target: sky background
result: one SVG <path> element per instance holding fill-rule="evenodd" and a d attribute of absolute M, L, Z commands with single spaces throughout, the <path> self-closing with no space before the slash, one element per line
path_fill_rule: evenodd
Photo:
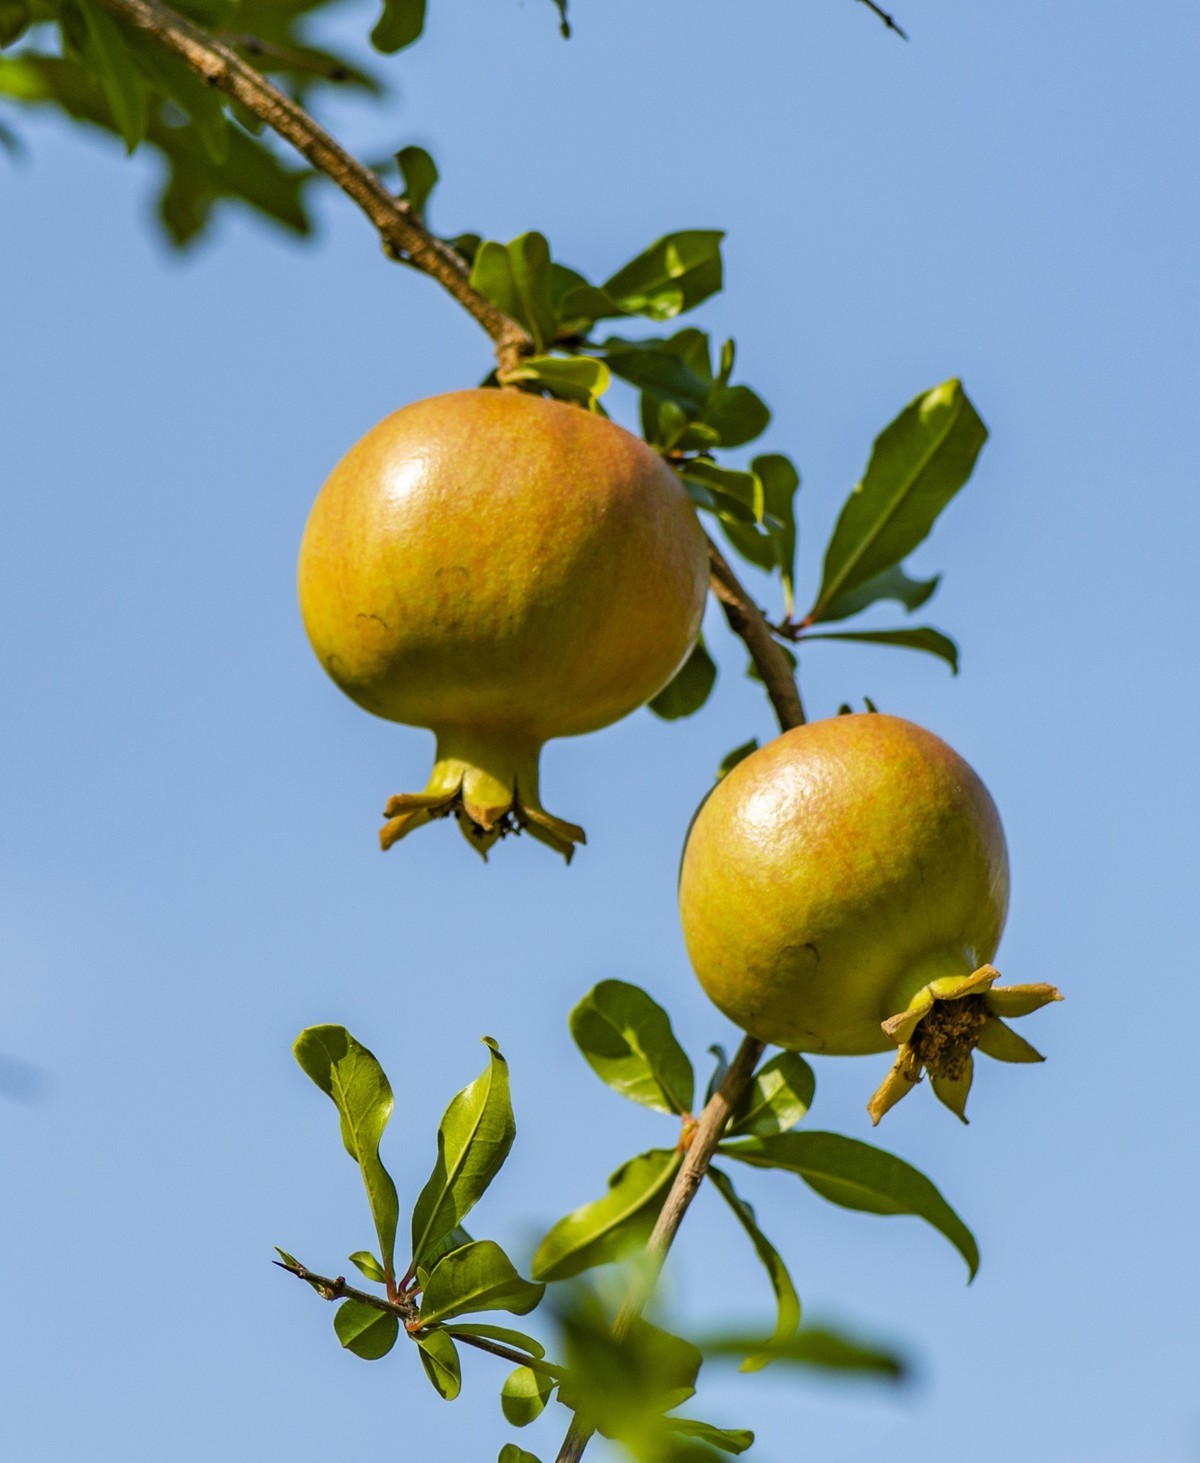
<path fill-rule="evenodd" d="M 692 1056 L 737 1036 L 700 993 L 684 958 L 672 887 L 684 828 L 723 754 L 773 724 L 736 643 L 710 622 L 722 677 L 702 715 L 668 726 L 646 713 L 544 754 L 546 805 L 587 827 L 590 843 L 569 869 L 528 839 L 500 848 L 486 868 L 442 825 L 381 856 L 374 839 L 384 797 L 423 783 L 433 739 L 365 716 L 326 681 L 306 643 L 295 604 L 294 561 L 309 503 L 336 460 L 373 422 L 408 400 L 474 383 L 489 367 L 487 341 L 431 282 L 387 264 L 367 224 L 332 188 L 319 197 L 320 242 L 306 247 L 233 211 L 186 260 L 170 254 L 147 223 L 154 163 L 51 122 L 23 123 L 32 161 L 0 164 L 1 681 L 0 1099 L 0 1395 L 10 1456 L 44 1463 L 377 1456 L 487 1460 L 508 1436 L 495 1399 L 504 1365 L 471 1354 L 461 1402 L 438 1400 L 406 1352 L 367 1366 L 336 1346 L 328 1307 L 270 1265 L 276 1243 L 334 1274 L 372 1237 L 365 1202 L 329 1105 L 293 1064 L 289 1044 L 305 1024 L 343 1022 L 379 1055 L 398 1095 L 384 1154 L 409 1202 L 429 1172 L 442 1107 L 482 1067 L 487 1032 L 511 1059 L 519 1140 L 472 1223 L 524 1262 L 557 1216 L 602 1192 L 609 1170 L 674 1129 L 603 1088 L 570 1045 L 565 1016 L 598 979 L 636 980 L 666 1005 Z M 906 46 L 851 0 L 574 0 L 575 39 L 561 41 L 550 0 L 433 3 L 427 38 L 384 66 L 396 87 L 383 111 L 350 101 L 324 114 L 365 155 L 425 144 L 444 172 L 432 222 L 502 238 L 542 228 L 559 257 L 600 278 L 666 230 L 726 227 L 727 289 L 695 321 L 738 340 L 740 372 L 774 408 L 766 446 L 801 465 L 801 598 L 874 435 L 917 391 L 959 374 L 993 432 L 974 478 L 912 563 L 946 579 L 922 617 L 960 640 L 963 673 L 907 651 L 815 645 L 803 659 L 802 688 L 814 716 L 860 696 L 936 729 L 980 771 L 1003 812 L 1014 870 L 1011 917 L 997 961 L 1007 981 L 1056 981 L 1069 998 L 1023 1026 L 1049 1062 L 1036 1070 L 981 1062 L 966 1129 L 922 1090 L 888 1118 L 875 1140 L 927 1171 L 978 1234 L 984 1266 L 969 1289 L 960 1257 L 922 1223 L 835 1210 L 790 1177 L 746 1171 L 738 1184 L 785 1255 L 809 1310 L 910 1345 L 920 1378 L 900 1393 L 772 1374 L 710 1377 L 689 1412 L 759 1432 L 752 1458 L 842 1463 L 944 1453 L 979 1463 L 1175 1463 L 1200 1457 L 1196 1236 L 1197 823 L 1196 404 L 1200 367 L 1195 6 L 896 0 Z M 730 1216 L 702 1193 L 671 1256 L 668 1281 L 683 1325 L 769 1320 L 768 1284 Z M 812 1125 L 871 1139 L 863 1106 L 887 1062 L 820 1060 Z M 557 1405 L 518 1441 L 552 1459 L 567 1418 Z M 364 37 L 374 10 L 352 5 L 334 29 Z"/>

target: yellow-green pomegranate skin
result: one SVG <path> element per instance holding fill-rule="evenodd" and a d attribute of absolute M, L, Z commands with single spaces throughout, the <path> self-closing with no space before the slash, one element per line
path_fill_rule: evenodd
<path fill-rule="evenodd" d="M 848 1055 L 885 1051 L 892 1044 L 879 1023 L 900 1010 L 931 979 L 969 974 L 993 958 L 1007 912 L 1009 877 L 1005 838 L 995 805 L 979 777 L 948 745 L 926 729 L 887 714 L 842 715 L 791 730 L 742 761 L 718 784 L 699 812 L 688 839 L 681 871 L 680 906 L 687 951 L 701 984 L 715 1004 L 748 1034 L 793 1050 Z"/>

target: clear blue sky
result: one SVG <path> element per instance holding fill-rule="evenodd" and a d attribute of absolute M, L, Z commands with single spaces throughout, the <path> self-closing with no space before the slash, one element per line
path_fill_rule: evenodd
<path fill-rule="evenodd" d="M 145 225 L 152 164 L 49 124 L 27 125 L 32 165 L 0 164 L 3 702 L 0 1046 L 10 1098 L 0 1103 L 1 1394 L 10 1456 L 44 1463 L 381 1456 L 487 1460 L 500 1440 L 499 1364 L 472 1356 L 463 1401 L 440 1403 L 405 1354 L 370 1367 L 339 1351 L 324 1307 L 269 1264 L 275 1243 L 336 1272 L 371 1233 L 328 1106 L 291 1062 L 289 1042 L 306 1023 L 343 1021 L 385 1061 L 398 1094 L 386 1155 L 410 1199 L 429 1170 L 438 1115 L 496 1035 L 512 1062 L 519 1143 L 477 1220 L 523 1259 L 549 1220 L 598 1193 L 618 1160 L 668 1137 L 659 1121 L 604 1090 L 569 1045 L 566 1011 L 599 978 L 635 979 L 665 1001 L 693 1054 L 734 1035 L 692 982 L 677 927 L 672 883 L 686 820 L 725 750 L 772 725 L 719 624 L 719 693 L 691 723 L 667 727 L 646 713 L 545 755 L 547 805 L 586 824 L 591 842 L 569 870 L 527 840 L 501 848 L 485 869 L 444 826 L 380 856 L 374 836 L 382 797 L 424 778 L 431 738 L 369 718 L 336 692 L 310 655 L 295 608 L 294 559 L 309 501 L 345 447 L 397 404 L 479 379 L 487 342 L 430 282 L 386 264 L 368 227 L 336 194 L 322 198 L 320 244 L 308 249 L 233 215 L 185 262 L 169 255 Z M 944 1453 L 979 1463 L 1177 1463 L 1200 1456 L 1197 1342 L 1196 874 L 1198 245 L 1196 76 L 1200 15 L 1183 5 L 894 0 L 914 39 L 906 47 L 851 1 L 575 0 L 576 39 L 560 41 L 550 0 L 433 5 L 427 40 L 387 65 L 396 91 L 386 112 L 347 103 L 332 122 L 366 153 L 425 143 L 444 170 L 434 224 L 502 237 L 541 227 L 561 257 L 598 276 L 674 227 L 727 227 L 728 293 L 702 313 L 776 412 L 768 442 L 801 464 L 804 584 L 875 433 L 917 390 L 961 374 L 993 433 L 974 480 L 915 561 L 947 576 L 927 615 L 962 643 L 963 674 L 906 652 L 814 646 L 801 669 L 814 713 L 861 695 L 937 729 L 977 766 L 1003 810 L 1015 891 L 999 965 L 1009 981 L 1055 980 L 1069 997 L 1025 1027 L 1050 1060 L 1038 1070 L 982 1064 L 966 1130 L 922 1091 L 888 1118 L 877 1139 L 930 1173 L 980 1236 L 984 1268 L 969 1290 L 957 1255 L 918 1222 L 845 1214 L 780 1174 L 743 1180 L 810 1307 L 913 1344 L 923 1380 L 899 1396 L 765 1375 L 708 1386 L 701 1415 L 758 1428 L 757 1458 L 842 1463 Z M 768 1315 L 767 1285 L 726 1215 L 702 1194 L 670 1265 L 675 1297 L 693 1321 Z M 870 1138 L 863 1103 L 881 1074 L 866 1060 L 819 1063 L 815 1125 Z M 566 1414 L 554 1408 L 526 1444 L 552 1457 Z M 343 23 L 362 36 L 373 12 L 355 5 Z"/>

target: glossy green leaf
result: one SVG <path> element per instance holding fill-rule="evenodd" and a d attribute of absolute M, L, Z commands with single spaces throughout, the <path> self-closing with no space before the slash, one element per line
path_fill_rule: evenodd
<path fill-rule="evenodd" d="M 927 602 L 940 584 L 941 575 L 925 580 L 917 580 L 910 577 L 901 565 L 895 565 L 855 588 L 836 596 L 820 610 L 819 623 L 827 623 L 843 620 L 861 612 L 872 604 L 883 601 L 897 601 L 911 613 Z"/>
<path fill-rule="evenodd" d="M 578 1003 L 569 1016 L 569 1029 L 583 1056 L 602 1081 L 627 1098 L 653 1110 L 680 1115 L 690 1112 L 694 1096 L 694 1075 L 691 1062 L 675 1038 L 668 1015 L 648 994 L 635 985 L 616 980 L 602 981 Z"/>
<path fill-rule="evenodd" d="M 462 1225 L 456 1225 L 436 1242 L 427 1247 L 420 1264 L 414 1265 L 413 1270 L 423 1290 L 433 1268 L 444 1255 L 473 1242 L 473 1237 Z"/>
<path fill-rule="evenodd" d="M 400 198 L 408 203 L 414 215 L 423 220 L 429 198 L 439 179 L 439 172 L 431 155 L 423 148 L 416 146 L 407 146 L 395 154 L 405 187 Z"/>
<path fill-rule="evenodd" d="M 667 235 L 632 260 L 603 284 L 602 289 L 628 313 L 641 314 L 657 320 L 665 320 L 691 309 L 722 288 L 721 242 L 724 236 L 720 231 L 690 230 Z"/>
<path fill-rule="evenodd" d="M 426 1326 L 444 1322 L 456 1316 L 481 1311 L 500 1310 L 521 1316 L 534 1309 L 543 1297 L 544 1285 L 523 1280 L 499 1245 L 491 1241 L 477 1241 L 444 1255 L 430 1273 L 420 1302 L 420 1318 Z"/>
<path fill-rule="evenodd" d="M 503 378 L 505 382 L 531 381 L 536 383 L 557 398 L 574 402 L 591 410 L 595 410 L 599 399 L 609 387 L 612 375 L 604 362 L 583 356 L 558 356 L 542 355 L 524 358 L 519 366 L 505 373 Z"/>
<path fill-rule="evenodd" d="M 787 1340 L 769 1344 L 763 1349 L 769 1360 L 783 1364 L 873 1375 L 892 1380 L 902 1379 L 909 1370 L 905 1359 L 896 1352 L 851 1337 L 840 1331 L 820 1326 L 805 1326 Z M 748 1348 L 761 1344 L 746 1336 L 731 1335 L 712 1338 L 701 1343 L 704 1356 L 714 1358 L 743 1356 Z"/>
<path fill-rule="evenodd" d="M 714 389 L 706 333 L 693 328 L 686 328 L 670 338 L 650 338 L 634 341 L 612 336 L 597 347 L 598 352 L 618 376 L 654 397 L 667 399 L 678 404 L 685 412 L 684 421 L 699 415 Z"/>
<path fill-rule="evenodd" d="M 360 1358 L 368 1360 L 380 1359 L 393 1348 L 399 1332 L 399 1325 L 397 1316 L 349 1298 L 341 1304 L 334 1315 L 334 1329 L 342 1346 Z"/>
<path fill-rule="evenodd" d="M 84 50 L 86 61 L 98 78 L 114 120 L 129 153 L 133 153 L 146 136 L 149 120 L 149 97 L 146 83 L 119 24 L 96 0 L 74 0 L 85 20 L 87 38 Z"/>
<path fill-rule="evenodd" d="M 498 1463 L 540 1463 L 539 1459 L 534 1455 L 509 1442 L 501 1448 L 498 1458 Z"/>
<path fill-rule="evenodd" d="M 424 28 L 426 16 L 426 0 L 384 0 L 383 11 L 371 33 L 371 42 L 378 51 L 387 54 L 392 54 L 410 45 L 420 37 Z"/>
<path fill-rule="evenodd" d="M 729 1132 L 730 1136 L 764 1136 L 789 1130 L 804 1117 L 812 1103 L 815 1090 L 815 1077 L 809 1064 L 797 1053 L 784 1051 L 769 1060 L 755 1074 L 750 1087 L 733 1115 Z"/>
<path fill-rule="evenodd" d="M 801 1315 L 801 1304 L 790 1275 L 781 1257 L 760 1229 L 752 1206 L 739 1196 L 727 1174 L 713 1166 L 709 1170 L 709 1177 L 749 1237 L 766 1271 L 776 1298 L 777 1312 L 776 1326 L 769 1344 L 777 1345 L 793 1336 L 799 1327 Z M 761 1370 L 772 1358 L 757 1343 L 742 1363 L 742 1371 Z"/>
<path fill-rule="evenodd" d="M 445 1328 L 452 1337 L 475 1337 L 498 1342 L 510 1347 L 525 1351 L 538 1361 L 545 1357 L 545 1349 L 539 1341 L 523 1332 L 507 1327 L 471 1322 L 473 1323 L 455 1323 Z"/>
<path fill-rule="evenodd" d="M 752 459 L 751 468 L 762 482 L 768 526 L 784 588 L 786 613 L 790 616 L 794 609 L 794 577 L 797 535 L 795 517 L 795 497 L 800 485 L 800 476 L 791 460 L 782 454 L 763 454 Z"/>
<path fill-rule="evenodd" d="M 361 1251 L 351 1254 L 348 1258 L 367 1279 L 380 1284 L 386 1284 L 386 1276 L 380 1262 L 368 1251 Z"/>
<path fill-rule="evenodd" d="M 523 1427 L 534 1421 L 542 1413 L 556 1385 L 553 1378 L 534 1371 L 528 1367 L 517 1367 L 506 1379 L 501 1390 L 501 1407 L 507 1421 L 515 1427 Z"/>
<path fill-rule="evenodd" d="M 444 1400 L 455 1400 L 461 1389 L 461 1364 L 457 1348 L 451 1337 L 444 1330 L 434 1330 L 415 1337 L 424 1371 L 435 1389 Z"/>
<path fill-rule="evenodd" d="M 961 1253 L 973 1279 L 979 1264 L 978 1248 L 972 1234 L 929 1179 L 901 1159 L 857 1140 L 827 1132 L 790 1133 L 723 1142 L 718 1149 L 723 1155 L 757 1167 L 776 1168 L 797 1174 L 821 1196 L 846 1208 L 884 1215 L 913 1215 L 923 1219 L 944 1235 Z"/>
<path fill-rule="evenodd" d="M 8 47 L 22 36 L 31 22 L 32 16 L 29 7 L 21 0 L 0 0 L 0 49 Z"/>
<path fill-rule="evenodd" d="M 742 522 L 761 523 L 765 509 L 762 482 L 755 474 L 723 467 L 703 457 L 682 464 L 679 470 L 691 492 L 694 484 L 709 490 L 706 495 L 692 495 L 702 506 L 711 506 L 713 510 Z"/>
<path fill-rule="evenodd" d="M 695 1438 L 720 1451 L 736 1455 L 745 1452 L 754 1443 L 754 1432 L 744 1429 L 721 1429 L 701 1421 L 672 1416 L 664 1419 L 664 1424 L 668 1431 L 687 1437 Z"/>
<path fill-rule="evenodd" d="M 553 340 L 557 327 L 552 290 L 552 270 L 548 244 L 541 234 L 532 232 L 521 235 L 506 246 L 491 240 L 481 244 L 475 257 L 470 276 L 472 285 L 529 331 L 540 355 Z"/>
<path fill-rule="evenodd" d="M 958 381 L 952 380 L 916 398 L 876 440 L 865 475 L 845 503 L 826 552 L 821 587 L 807 620 L 819 620 L 825 607 L 899 563 L 926 538 L 939 514 L 967 481 L 988 433 Z"/>
<path fill-rule="evenodd" d="M 309 1077 L 334 1102 L 339 1114 L 342 1140 L 348 1153 L 359 1165 L 368 1195 L 386 1276 L 393 1276 L 394 1246 L 398 1219 L 398 1201 L 395 1187 L 378 1154 L 379 1143 L 394 1106 L 391 1087 L 377 1059 L 342 1026 L 324 1025 L 306 1029 L 299 1035 L 293 1049 L 297 1062 Z"/>
<path fill-rule="evenodd" d="M 483 1038 L 489 1051 L 488 1066 L 476 1081 L 456 1095 L 445 1112 L 438 1133 L 438 1155 L 434 1170 L 417 1200 L 412 1219 L 413 1264 L 424 1264 L 433 1247 L 461 1221 L 488 1187 L 509 1153 L 516 1133 L 509 1092 L 508 1066 L 493 1038 Z"/>
<path fill-rule="evenodd" d="M 716 682 L 717 668 L 700 636 L 690 655 L 669 683 L 648 704 L 650 710 L 662 719 L 677 720 L 694 714 L 706 703 Z"/>
<path fill-rule="evenodd" d="M 720 444 L 727 448 L 743 445 L 762 434 L 772 418 L 769 409 L 758 395 L 746 385 L 733 385 L 716 392 L 706 404 L 699 419 L 701 424 L 717 433 Z"/>
<path fill-rule="evenodd" d="M 716 771 L 715 781 L 719 782 L 742 761 L 758 749 L 759 744 L 757 738 L 753 738 L 731 750 L 722 760 Z"/>
<path fill-rule="evenodd" d="M 911 629 L 904 629 L 852 632 L 809 632 L 800 637 L 799 643 L 818 640 L 845 641 L 912 649 L 935 655 L 948 663 L 955 675 L 959 671 L 959 652 L 956 643 L 942 633 L 930 627 L 915 627 Z"/>
<path fill-rule="evenodd" d="M 537 1280 L 554 1281 L 577 1275 L 590 1268 L 631 1257 L 639 1251 L 649 1237 L 670 1184 L 683 1158 L 675 1150 L 651 1150 L 628 1161 L 611 1175 L 606 1196 L 576 1210 L 555 1224 L 540 1244 L 532 1262 L 532 1273 Z"/>

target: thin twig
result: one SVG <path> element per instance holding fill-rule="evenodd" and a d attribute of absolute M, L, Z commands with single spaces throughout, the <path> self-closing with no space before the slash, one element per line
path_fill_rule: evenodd
<path fill-rule="evenodd" d="M 884 23 L 886 27 L 897 34 L 906 42 L 910 39 L 908 35 L 895 20 L 893 16 L 886 12 L 873 0 L 859 0 Z"/>
<path fill-rule="evenodd" d="M 790 662 L 782 647 L 777 644 L 770 624 L 739 581 L 725 557 L 710 538 L 709 542 L 710 582 L 714 595 L 721 604 L 731 629 L 745 642 L 776 713 L 781 728 L 785 730 L 804 724 L 806 716 Z"/>
<path fill-rule="evenodd" d="M 230 48 L 158 0 L 100 0 L 108 10 L 181 58 L 209 85 L 233 97 L 292 146 L 351 198 L 368 217 L 392 257 L 402 258 L 438 281 L 476 320 L 494 341 L 497 359 L 502 370 L 512 369 L 534 346 L 526 330 L 471 286 L 465 261 L 454 249 L 430 233 L 374 172 L 353 157 L 305 111 Z"/>

